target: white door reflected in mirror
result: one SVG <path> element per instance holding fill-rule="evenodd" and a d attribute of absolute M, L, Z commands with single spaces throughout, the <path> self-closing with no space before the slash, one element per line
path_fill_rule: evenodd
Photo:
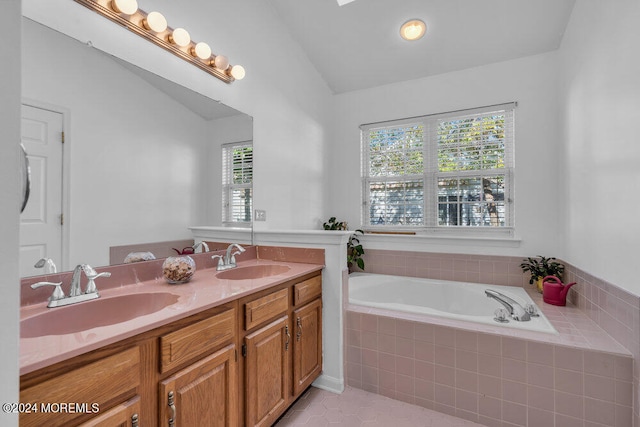
<path fill-rule="evenodd" d="M 63 116 L 59 113 L 23 104 L 21 121 L 22 135 L 21 141 L 27 153 L 31 171 L 31 184 L 30 199 L 20 217 L 20 277 L 42 274 L 42 270 L 35 268 L 34 264 L 41 258 L 49 258 L 60 264 L 62 253 L 62 227 L 61 223 L 62 207 L 62 178 L 63 146 L 62 142 Z"/>

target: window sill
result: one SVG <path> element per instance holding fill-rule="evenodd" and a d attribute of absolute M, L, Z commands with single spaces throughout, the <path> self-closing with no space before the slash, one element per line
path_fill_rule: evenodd
<path fill-rule="evenodd" d="M 521 239 L 515 235 L 515 229 L 496 230 L 396 230 L 365 229 L 365 236 L 358 236 L 365 249 L 387 249 L 425 251 L 441 250 L 448 245 L 447 251 L 468 253 L 485 252 L 489 248 L 518 248 L 521 244 Z M 416 234 L 404 234 L 409 231 Z M 390 234 L 385 234 L 386 230 Z"/>

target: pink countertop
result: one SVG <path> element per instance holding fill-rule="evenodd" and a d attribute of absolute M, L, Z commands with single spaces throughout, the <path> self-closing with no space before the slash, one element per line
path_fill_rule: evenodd
<path fill-rule="evenodd" d="M 242 267 L 263 264 L 277 264 L 291 267 L 287 272 L 265 278 L 242 280 L 224 280 L 216 277 L 216 268 L 198 269 L 189 283 L 178 285 L 170 285 L 161 278 L 139 282 L 131 285 L 100 290 L 100 300 L 140 293 L 168 292 L 177 296 L 176 302 L 153 313 L 111 325 L 92 328 L 64 335 L 52 335 L 20 339 L 20 375 L 25 374 L 50 365 L 156 328 L 177 320 L 240 298 L 254 292 L 262 290 L 322 269 L 323 265 L 255 259 L 238 262 L 238 267 Z M 45 302 L 21 307 L 21 321 L 51 310 L 64 310 L 72 306 L 48 309 Z M 92 300 L 78 304 L 92 304 Z M 70 321 L 82 321 L 76 319 Z"/>

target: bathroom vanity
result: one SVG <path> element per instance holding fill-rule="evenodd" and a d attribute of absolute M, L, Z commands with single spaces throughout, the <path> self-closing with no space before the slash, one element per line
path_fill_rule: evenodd
<path fill-rule="evenodd" d="M 322 265 L 251 260 L 238 263 L 236 278 L 219 279 L 214 268 L 197 271 L 191 283 L 172 287 L 158 280 L 132 285 L 131 296 L 145 288 L 145 295 L 158 291 L 178 295 L 177 302 L 157 312 L 111 326 L 51 336 L 23 338 L 24 351 L 37 353 L 37 339 L 44 346 L 61 346 L 47 350 L 51 357 L 21 364 L 31 366 L 21 376 L 20 403 L 34 405 L 29 412 L 20 414 L 20 426 L 153 426 L 270 426 L 320 374 L 322 367 Z M 267 277 L 244 279 L 243 270 L 256 276 L 268 269 L 265 265 L 280 265 L 289 267 L 286 272 Z M 55 352 L 63 352 L 72 341 L 80 354 L 67 358 L 55 356 Z M 126 298 L 126 286 L 113 290 L 119 295 L 107 295 L 111 290 L 106 290 L 101 298 Z M 82 341 L 92 342 L 93 349 L 82 353 Z M 48 310 L 66 310 L 68 306 Z M 146 327 L 138 324 L 147 321 Z"/>

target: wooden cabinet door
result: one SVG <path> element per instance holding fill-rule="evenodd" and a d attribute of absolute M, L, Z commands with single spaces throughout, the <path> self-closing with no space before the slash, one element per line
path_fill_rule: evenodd
<path fill-rule="evenodd" d="M 237 426 L 238 422 L 237 395 L 237 369 L 235 345 L 230 345 L 180 371 L 160 383 L 160 426 L 190 427 L 195 426 L 202 427 L 206 426 L 215 427 Z"/>
<path fill-rule="evenodd" d="M 245 363 L 245 426 L 271 426 L 285 409 L 288 403 L 290 393 L 289 352 L 291 341 L 288 315 L 283 317 L 250 334 L 245 337 L 243 352 L 246 358 Z"/>
<path fill-rule="evenodd" d="M 136 397 L 111 409 L 92 419 L 91 420 L 80 425 L 80 427 L 138 427 L 145 424 L 140 421 L 139 417 L 141 406 L 140 401 L 140 397 L 136 395 Z"/>
<path fill-rule="evenodd" d="M 318 298 L 312 302 L 298 309 L 293 312 L 293 326 L 295 337 L 293 341 L 293 394 L 296 396 L 303 392 L 318 376 L 322 369 L 322 308 L 321 299 Z"/>

